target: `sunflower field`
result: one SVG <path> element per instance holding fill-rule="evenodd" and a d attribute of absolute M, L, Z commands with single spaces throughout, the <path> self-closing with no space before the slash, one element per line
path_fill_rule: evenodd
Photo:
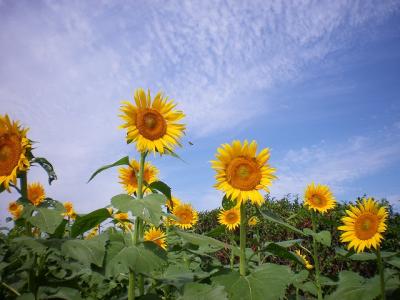
<path fill-rule="evenodd" d="M 309 183 L 302 198 L 276 200 L 269 197 L 269 187 L 274 184 L 276 169 L 269 164 L 270 148 L 259 149 L 257 141 L 237 140 L 222 145 L 218 148 L 210 166 L 215 172 L 215 188 L 221 192 L 221 208 L 210 212 L 197 212 L 191 204 L 177 198 L 167 183 L 158 179 L 159 169 L 146 160 L 149 154 L 162 158 L 167 155 L 179 158 L 175 151 L 185 133 L 184 113 L 176 108 L 176 103 L 160 93 L 153 97 L 142 89 L 137 89 L 132 101 L 124 101 L 120 109 L 121 129 L 126 130 L 126 142 L 132 145 L 132 153 L 112 163 L 99 168 L 89 177 L 89 182 L 102 172 L 117 166 L 119 173 L 119 181 L 124 192 L 111 198 L 109 205 L 85 214 L 76 212 L 71 202 L 60 202 L 47 196 L 43 183 L 29 181 L 29 169 L 35 165 L 41 166 L 48 174 L 49 184 L 57 178 L 52 165 L 46 158 L 38 157 L 28 134 L 28 130 L 7 115 L 0 115 L 0 194 L 16 190 L 20 196 L 17 200 L 9 203 L 9 226 L 0 228 L 0 299 L 234 299 L 268 300 L 273 299 L 400 299 L 400 216 L 394 213 L 387 202 L 368 197 L 362 197 L 347 204 L 338 204 L 330 187 L 321 183 Z"/>

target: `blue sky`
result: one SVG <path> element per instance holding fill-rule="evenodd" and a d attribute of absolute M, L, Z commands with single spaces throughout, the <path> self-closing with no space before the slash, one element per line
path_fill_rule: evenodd
<path fill-rule="evenodd" d="M 185 111 L 188 130 L 179 153 L 187 163 L 171 158 L 151 157 L 151 161 L 160 169 L 160 178 L 169 183 L 177 197 L 191 202 L 199 209 L 210 209 L 219 206 L 221 194 L 213 189 L 214 175 L 209 163 L 219 145 L 237 139 L 256 139 L 261 147 L 271 147 L 271 164 L 277 168 L 278 179 L 271 188 L 272 196 L 279 197 L 287 193 L 302 194 L 306 185 L 312 181 L 330 185 L 338 200 L 347 201 L 365 193 L 371 196 L 387 198 L 400 210 L 400 4 L 395 1 L 98 1 L 4 1 L 0 2 L 0 113 L 7 113 L 30 128 L 30 138 L 37 141 L 35 155 L 47 157 L 55 166 L 59 179 L 46 189 L 49 196 L 61 201 L 73 201 L 79 213 L 107 205 L 112 196 L 122 192 L 116 169 L 102 173 L 91 184 L 85 184 L 93 170 L 128 154 L 137 158 L 134 147 L 125 144 L 123 131 L 116 128 L 122 123 L 117 116 L 121 100 L 131 99 L 136 87 L 150 88 L 153 93 L 160 90 L 179 103 L 179 108 Z M 42 170 L 33 168 L 29 179 L 46 183 L 46 176 Z M 15 194 L 2 193 L 0 204 L 4 213 L 8 202 L 16 198 Z"/>

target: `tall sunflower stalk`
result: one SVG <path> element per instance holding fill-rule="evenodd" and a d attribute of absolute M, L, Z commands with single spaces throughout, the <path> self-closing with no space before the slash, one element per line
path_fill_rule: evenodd
<path fill-rule="evenodd" d="M 240 266 L 239 270 L 241 276 L 245 276 L 247 267 L 246 260 L 246 251 L 245 253 L 246 247 L 246 227 L 247 223 L 246 218 L 246 213 L 245 204 L 243 201 L 240 206 Z"/>
<path fill-rule="evenodd" d="M 317 287 L 317 292 L 318 300 L 322 300 L 323 298 L 322 289 L 320 281 L 320 270 L 318 252 L 318 248 L 317 243 L 315 237 L 313 237 L 313 244 L 312 242 L 313 250 L 313 257 L 315 268 L 315 283 Z M 315 214 L 312 210 L 311 212 L 312 228 L 315 233 L 316 231 L 316 218 Z"/>

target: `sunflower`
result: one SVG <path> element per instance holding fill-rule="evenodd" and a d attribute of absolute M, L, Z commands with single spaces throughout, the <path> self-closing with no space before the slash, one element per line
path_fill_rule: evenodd
<path fill-rule="evenodd" d="M 152 227 L 147 231 L 145 232 L 144 236 L 144 240 L 147 241 L 151 241 L 158 245 L 160 247 L 166 250 L 166 246 L 167 246 L 165 233 L 160 229 L 154 228 L 156 227 Z"/>
<path fill-rule="evenodd" d="M 19 219 L 23 211 L 23 205 L 19 204 L 16 202 L 10 202 L 8 208 L 8 210 L 15 220 Z"/>
<path fill-rule="evenodd" d="M 133 229 L 133 224 L 127 221 L 123 222 L 120 222 L 115 225 L 120 228 L 125 232 L 131 232 Z"/>
<path fill-rule="evenodd" d="M 167 150 L 172 150 L 176 145 L 180 145 L 179 140 L 184 133 L 185 126 L 176 122 L 184 117 L 183 112 L 174 109 L 177 105 L 172 101 L 170 101 L 159 92 L 152 101 L 149 90 L 146 96 L 144 89 L 136 89 L 134 96 L 135 104 L 125 100 L 121 109 L 122 113 L 120 116 L 125 123 L 120 128 L 127 128 L 127 138 L 128 142 L 136 142 L 136 147 L 139 152 L 149 151 L 163 153 Z"/>
<path fill-rule="evenodd" d="M 72 202 L 65 202 L 63 205 L 66 211 L 67 212 L 63 213 L 63 216 L 68 217 L 73 220 L 76 219 L 77 214 L 76 213 L 73 207 L 73 206 Z"/>
<path fill-rule="evenodd" d="M 301 253 L 300 250 L 295 250 L 295 252 L 297 255 L 301 260 L 303 264 L 306 268 L 310 270 L 311 269 L 313 269 L 313 265 L 307 260 L 306 256 Z"/>
<path fill-rule="evenodd" d="M 173 220 L 172 223 L 178 226 L 183 229 L 187 229 L 192 228 L 192 226 L 196 224 L 198 220 L 198 213 L 194 210 L 190 204 L 181 204 L 173 208 L 172 214 L 175 216 L 177 220 Z"/>
<path fill-rule="evenodd" d="M 239 226 L 240 224 L 240 209 L 236 207 L 235 207 L 228 210 L 221 210 L 218 217 L 219 223 L 226 226 L 229 230 L 233 230 Z"/>
<path fill-rule="evenodd" d="M 254 140 L 249 144 L 246 139 L 243 144 L 236 139 L 232 144 L 224 144 L 217 149 L 216 160 L 211 162 L 213 168 L 217 173 L 215 177 L 217 182 L 214 187 L 226 193 L 228 198 L 236 199 L 239 204 L 249 200 L 255 204 L 259 205 L 265 200 L 259 190 L 269 191 L 268 187 L 276 177 L 274 176 L 275 170 L 268 163 L 270 155 L 268 148 L 265 148 L 256 156 L 257 144 Z"/>
<path fill-rule="evenodd" d="M 17 173 L 20 171 L 26 171 L 30 165 L 28 158 L 28 152 L 31 147 L 30 143 L 26 136 L 28 129 L 21 128 L 18 122 L 11 121 L 7 115 L 4 116 L 0 115 L 0 185 L 4 185 L 4 188 L 10 191 L 9 186 L 10 182 L 16 185 Z"/>
<path fill-rule="evenodd" d="M 173 196 L 172 195 L 171 200 L 167 199 L 166 205 L 169 210 L 169 211 L 173 211 L 173 208 L 177 206 L 182 204 L 182 202 L 177 198 Z"/>
<path fill-rule="evenodd" d="M 386 222 L 388 215 L 386 207 L 381 206 L 371 198 L 363 198 L 356 206 L 350 205 L 349 209 L 345 211 L 347 215 L 341 219 L 344 225 L 338 227 L 339 230 L 344 231 L 340 237 L 342 242 L 349 242 L 348 249 L 354 248 L 357 253 L 363 252 L 365 248 L 369 249 L 373 248 L 377 249 L 379 247 L 380 243 L 383 238 L 382 233 L 384 233 L 387 227 Z"/>
<path fill-rule="evenodd" d="M 119 221 L 124 221 L 129 220 L 129 216 L 128 213 L 126 213 L 120 212 L 122 213 L 117 213 L 113 215 L 113 218 Z"/>
<path fill-rule="evenodd" d="M 36 182 L 35 182 L 28 185 L 28 199 L 34 206 L 38 206 L 39 205 L 43 202 L 46 197 L 44 188 L 40 183 Z"/>
<path fill-rule="evenodd" d="M 99 234 L 100 225 L 99 227 L 99 225 L 95 227 L 87 234 L 88 235 L 84 238 L 87 240 L 91 239 Z"/>
<path fill-rule="evenodd" d="M 257 216 L 252 216 L 248 221 L 248 225 L 251 226 L 256 226 L 259 222 L 259 220 Z"/>
<path fill-rule="evenodd" d="M 318 211 L 322 213 L 326 212 L 330 209 L 334 208 L 336 204 L 336 201 L 333 195 L 328 186 L 324 185 L 319 185 L 321 184 L 316 185 L 312 183 L 307 186 L 304 197 L 304 205 L 308 207 L 308 209 L 313 209 L 314 211 Z"/>
<path fill-rule="evenodd" d="M 131 160 L 129 166 L 125 168 L 119 168 L 119 174 L 120 182 L 123 186 L 126 192 L 129 194 L 137 193 L 138 187 L 138 183 L 136 174 L 139 173 L 139 163 L 135 160 Z M 144 181 L 149 184 L 157 180 L 157 176 L 159 172 L 157 168 L 148 162 L 146 162 L 144 166 Z M 146 187 L 143 187 L 143 191 L 144 191 Z"/>

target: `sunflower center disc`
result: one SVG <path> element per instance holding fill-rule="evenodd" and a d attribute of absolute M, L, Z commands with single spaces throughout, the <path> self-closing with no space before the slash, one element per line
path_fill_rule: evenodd
<path fill-rule="evenodd" d="M 312 202 L 313 202 L 315 206 L 320 207 L 324 206 L 325 204 L 325 203 L 324 199 L 321 199 L 321 197 L 317 196 L 314 195 L 312 198 Z"/>
<path fill-rule="evenodd" d="M 377 216 L 371 213 L 366 213 L 360 216 L 359 216 L 355 223 L 355 234 L 358 238 L 362 240 L 366 240 L 371 238 L 377 233 L 378 229 L 378 225 L 379 221 Z"/>
<path fill-rule="evenodd" d="M 236 220 L 236 214 L 234 213 L 229 213 L 227 216 L 228 221 L 231 222 L 235 222 Z"/>
<path fill-rule="evenodd" d="M 13 170 L 18 164 L 19 158 L 21 154 L 21 146 L 16 136 L 5 135 L 0 137 L 0 176 L 6 176 L 11 174 Z"/>
<path fill-rule="evenodd" d="M 164 118 L 157 110 L 151 109 L 145 109 L 137 111 L 137 118 L 136 125 L 140 134 L 146 138 L 153 141 L 158 139 L 162 137 L 166 134 L 167 128 L 167 124 Z"/>
<path fill-rule="evenodd" d="M 252 159 L 245 157 L 235 157 L 229 164 L 226 171 L 227 175 L 227 180 L 231 185 L 233 187 L 238 189 L 247 191 L 255 189 L 258 184 L 259 186 L 261 179 L 261 172 L 259 167 L 256 161 Z"/>

